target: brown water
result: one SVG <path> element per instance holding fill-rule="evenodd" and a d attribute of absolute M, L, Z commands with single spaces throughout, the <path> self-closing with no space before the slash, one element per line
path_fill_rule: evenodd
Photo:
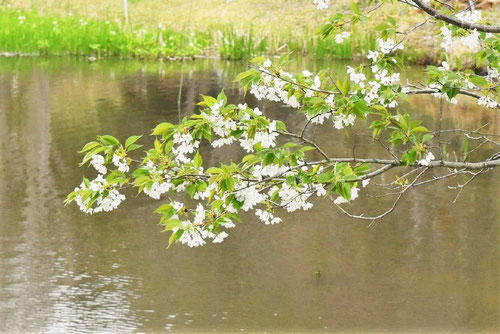
<path fill-rule="evenodd" d="M 180 64 L 148 64 L 114 61 L 89 63 L 81 59 L 51 58 L 0 59 L 0 332 L 147 332 L 168 330 L 179 331 L 372 331 L 393 330 L 448 331 L 499 330 L 499 243 L 500 175 L 496 171 L 480 177 L 466 188 L 456 204 L 450 204 L 456 193 L 445 186 L 453 183 L 432 184 L 409 192 L 393 215 L 371 226 L 343 215 L 327 201 L 318 201 L 310 212 L 283 216 L 284 224 L 268 227 L 249 214 L 222 244 L 191 249 L 178 245 L 166 251 L 168 235 L 160 233 L 153 210 L 160 203 L 141 197 L 128 199 L 117 212 L 85 217 L 75 206 L 63 207 L 63 199 L 89 170 L 76 167 L 81 157 L 75 152 L 98 134 L 112 134 L 121 139 L 133 134 L 147 133 L 157 123 L 164 120 L 175 122 L 179 117 L 193 113 L 198 94 L 216 94 L 223 86 L 232 100 L 239 103 L 241 95 L 231 80 L 242 68 L 242 64 L 211 61 L 187 63 L 180 116 L 177 107 Z M 384 153 L 366 137 L 353 134 L 347 140 L 342 133 L 316 131 L 316 136 L 330 153 L 352 154 L 352 143 L 358 157 Z M 498 115 L 474 107 L 474 102 L 466 100 L 459 110 L 445 110 L 444 125 L 474 128 L 493 118 L 488 130 L 499 132 Z M 432 98 L 412 97 L 406 107 L 433 127 L 438 101 Z M 301 124 L 302 118 L 275 104 L 262 105 L 267 114 L 281 118 L 293 127 Z M 361 198 L 351 210 L 361 207 L 368 213 L 381 212 L 389 202 Z M 228 157 L 228 150 L 217 150 L 206 160 L 213 165 Z M 314 63 L 308 69 L 330 66 L 340 69 L 346 64 Z M 460 139 L 449 137 L 459 146 Z"/>

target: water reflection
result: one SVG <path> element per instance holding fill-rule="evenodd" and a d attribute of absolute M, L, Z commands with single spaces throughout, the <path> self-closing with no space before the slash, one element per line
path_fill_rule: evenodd
<path fill-rule="evenodd" d="M 62 208 L 63 198 L 88 170 L 76 168 L 80 156 L 75 152 L 97 134 L 110 133 L 122 139 L 134 134 L 147 133 L 157 123 L 164 120 L 173 122 L 195 111 L 199 94 L 215 95 L 224 87 L 230 99 L 243 99 L 232 79 L 243 64 L 205 60 L 188 63 L 182 97 L 182 112 L 178 114 L 177 103 L 180 64 L 168 64 L 107 61 L 91 64 L 78 58 L 30 59 L 0 59 L 0 331 L 39 331 L 46 332 L 186 330 L 385 330 L 420 329 L 447 330 L 493 330 L 499 326 L 498 246 L 499 172 L 480 177 L 466 189 L 456 205 L 450 205 L 454 192 L 441 185 L 433 185 L 408 194 L 395 215 L 368 228 L 362 223 L 345 218 L 326 201 L 317 201 L 314 211 L 284 216 L 285 223 L 272 227 L 264 226 L 252 216 L 245 216 L 244 221 L 223 244 L 196 249 L 178 247 L 165 251 L 167 235 L 159 233 L 153 211 L 157 204 L 141 197 L 128 200 L 119 211 L 90 217 L 84 216 L 74 206 Z M 384 154 L 384 150 L 360 134 L 360 127 L 350 136 L 327 134 L 319 128 L 310 131 L 330 154 L 350 155 L 354 144 L 356 155 Z M 447 126 L 478 127 L 493 118 L 488 130 L 499 132 L 498 117 L 474 107 L 472 102 L 465 100 L 467 104 L 458 110 L 445 110 L 444 121 Z M 413 96 L 406 106 L 432 125 L 438 101 Z M 284 120 L 292 127 L 301 127 L 303 120 L 288 109 L 265 103 L 260 106 L 264 112 Z M 226 150 L 217 150 L 207 159 L 212 165 L 243 153 L 237 147 Z M 306 63 L 311 71 L 331 65 L 340 75 L 345 63 Z M 360 200 L 359 204 L 368 212 L 379 211 L 383 203 Z M 461 143 L 458 137 L 449 137 L 458 147 Z M 254 106 L 256 101 L 247 96 L 247 102 Z"/>

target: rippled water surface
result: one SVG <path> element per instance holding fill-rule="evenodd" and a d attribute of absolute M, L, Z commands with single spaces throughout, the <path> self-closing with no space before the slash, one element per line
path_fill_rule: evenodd
<path fill-rule="evenodd" d="M 133 192 L 118 211 L 86 217 L 73 205 L 63 208 L 63 199 L 90 169 L 76 167 L 81 157 L 75 152 L 98 134 L 112 134 L 122 139 L 134 134 L 148 133 L 156 123 L 166 120 L 171 122 L 195 112 L 199 94 L 215 95 L 223 86 L 234 103 L 243 98 L 232 80 L 243 64 L 204 60 L 186 64 L 180 113 L 176 108 L 181 64 L 150 64 L 110 60 L 95 63 L 69 58 L 0 59 L 0 331 L 83 332 L 195 331 L 240 331 L 433 330 L 499 330 L 499 245 L 500 175 L 496 171 L 480 177 L 466 188 L 456 204 L 451 203 L 456 193 L 445 186 L 454 182 L 431 185 L 409 192 L 393 215 L 368 227 L 366 223 L 349 219 L 325 201 L 316 201 L 313 211 L 283 216 L 284 223 L 269 228 L 248 214 L 223 244 L 190 249 L 177 245 L 166 251 L 168 235 L 161 233 L 153 210 L 159 203 L 143 197 L 133 198 Z M 364 156 L 385 153 L 378 145 L 358 133 L 359 127 L 346 139 L 342 132 L 310 131 L 331 154 L 349 155 Z M 499 132 L 500 123 L 496 114 L 475 107 L 473 101 L 465 100 L 458 109 L 444 110 L 444 125 L 451 127 L 461 126 L 471 129 L 493 119 L 487 130 Z M 433 127 L 439 102 L 432 98 L 412 97 L 405 106 Z M 275 104 L 263 104 L 265 114 L 282 119 L 293 128 L 303 124 L 303 119 L 290 110 Z M 365 198 L 349 209 L 378 213 L 390 202 Z M 241 154 L 237 149 L 214 150 L 204 161 L 213 165 Z M 315 63 L 308 66 L 310 70 L 329 66 L 343 74 L 344 63 Z M 248 97 L 247 102 L 255 106 L 255 101 Z M 459 138 L 448 137 L 459 145 Z M 417 68 L 410 76 L 419 76 Z"/>

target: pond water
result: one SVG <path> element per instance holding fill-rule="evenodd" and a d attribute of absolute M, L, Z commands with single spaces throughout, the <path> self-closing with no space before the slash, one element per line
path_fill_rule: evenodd
<path fill-rule="evenodd" d="M 160 232 L 154 210 L 161 202 L 127 193 L 129 199 L 115 212 L 86 217 L 75 205 L 63 208 L 63 198 L 80 182 L 82 174 L 92 175 L 92 170 L 76 167 L 81 157 L 76 151 L 98 134 L 112 134 L 120 139 L 147 132 L 160 121 L 176 122 L 181 117 L 195 112 L 199 94 L 215 95 L 224 87 L 231 101 L 239 102 L 244 98 L 232 80 L 245 64 L 200 59 L 186 64 L 180 113 L 177 104 L 181 63 L 144 63 L 109 60 L 92 63 L 76 58 L 2 58 L 0 62 L 0 332 L 92 332 L 213 331 L 330 331 L 459 330 L 463 331 L 496 330 L 499 326 L 499 246 L 500 174 L 495 171 L 478 178 L 465 189 L 455 205 L 451 203 L 456 193 L 446 187 L 457 180 L 418 188 L 408 193 L 394 214 L 372 225 L 348 218 L 326 201 L 316 201 L 312 212 L 283 215 L 284 223 L 267 227 L 254 216 L 244 214 L 243 221 L 223 243 L 192 249 L 178 245 L 166 250 L 168 235 Z M 342 132 L 320 131 L 313 133 L 329 152 L 338 156 L 355 154 L 359 157 L 385 153 L 367 137 L 356 134 L 360 126 L 347 139 Z M 473 101 L 466 100 L 456 109 L 444 109 L 445 126 L 473 129 L 492 119 L 487 131 L 500 131 L 498 115 L 476 107 Z M 433 129 L 439 101 L 433 98 L 411 97 L 404 106 Z M 293 128 L 303 124 L 303 118 L 277 104 L 260 104 L 267 114 L 283 120 Z M 348 208 L 355 212 L 361 206 L 366 213 L 382 212 L 389 201 L 366 198 Z M 218 149 L 204 159 L 210 165 L 242 154 L 237 149 Z M 335 72 L 344 73 L 345 63 L 325 61 L 305 64 L 312 70 L 329 66 Z M 420 76 L 421 69 L 415 69 L 409 76 Z M 462 142 L 458 137 L 448 137 L 458 145 Z M 246 97 L 250 105 L 257 104 L 252 98 Z"/>

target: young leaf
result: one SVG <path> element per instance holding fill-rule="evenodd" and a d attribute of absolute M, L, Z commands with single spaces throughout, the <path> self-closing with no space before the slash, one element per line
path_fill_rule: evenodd
<path fill-rule="evenodd" d="M 173 233 L 172 233 L 169 239 L 169 243 L 167 248 L 168 248 L 174 243 L 178 241 L 182 236 L 184 232 L 184 230 L 180 229 Z"/>
<path fill-rule="evenodd" d="M 119 146 L 120 144 L 120 142 L 115 137 L 108 135 L 102 135 L 104 136 L 100 136 L 99 139 L 104 145 Z"/>
<path fill-rule="evenodd" d="M 174 125 L 170 123 L 166 122 L 162 122 L 155 127 L 152 133 L 152 135 L 162 135 L 165 131 L 174 127 Z"/>
<path fill-rule="evenodd" d="M 194 164 L 197 168 L 200 168 L 202 165 L 202 156 L 200 154 L 199 150 L 198 150 L 195 155 L 193 160 Z"/>
<path fill-rule="evenodd" d="M 125 142 L 125 147 L 126 149 L 130 147 L 133 144 L 139 139 L 143 136 L 141 135 L 139 136 L 132 136 L 128 138 L 127 139 Z"/>

